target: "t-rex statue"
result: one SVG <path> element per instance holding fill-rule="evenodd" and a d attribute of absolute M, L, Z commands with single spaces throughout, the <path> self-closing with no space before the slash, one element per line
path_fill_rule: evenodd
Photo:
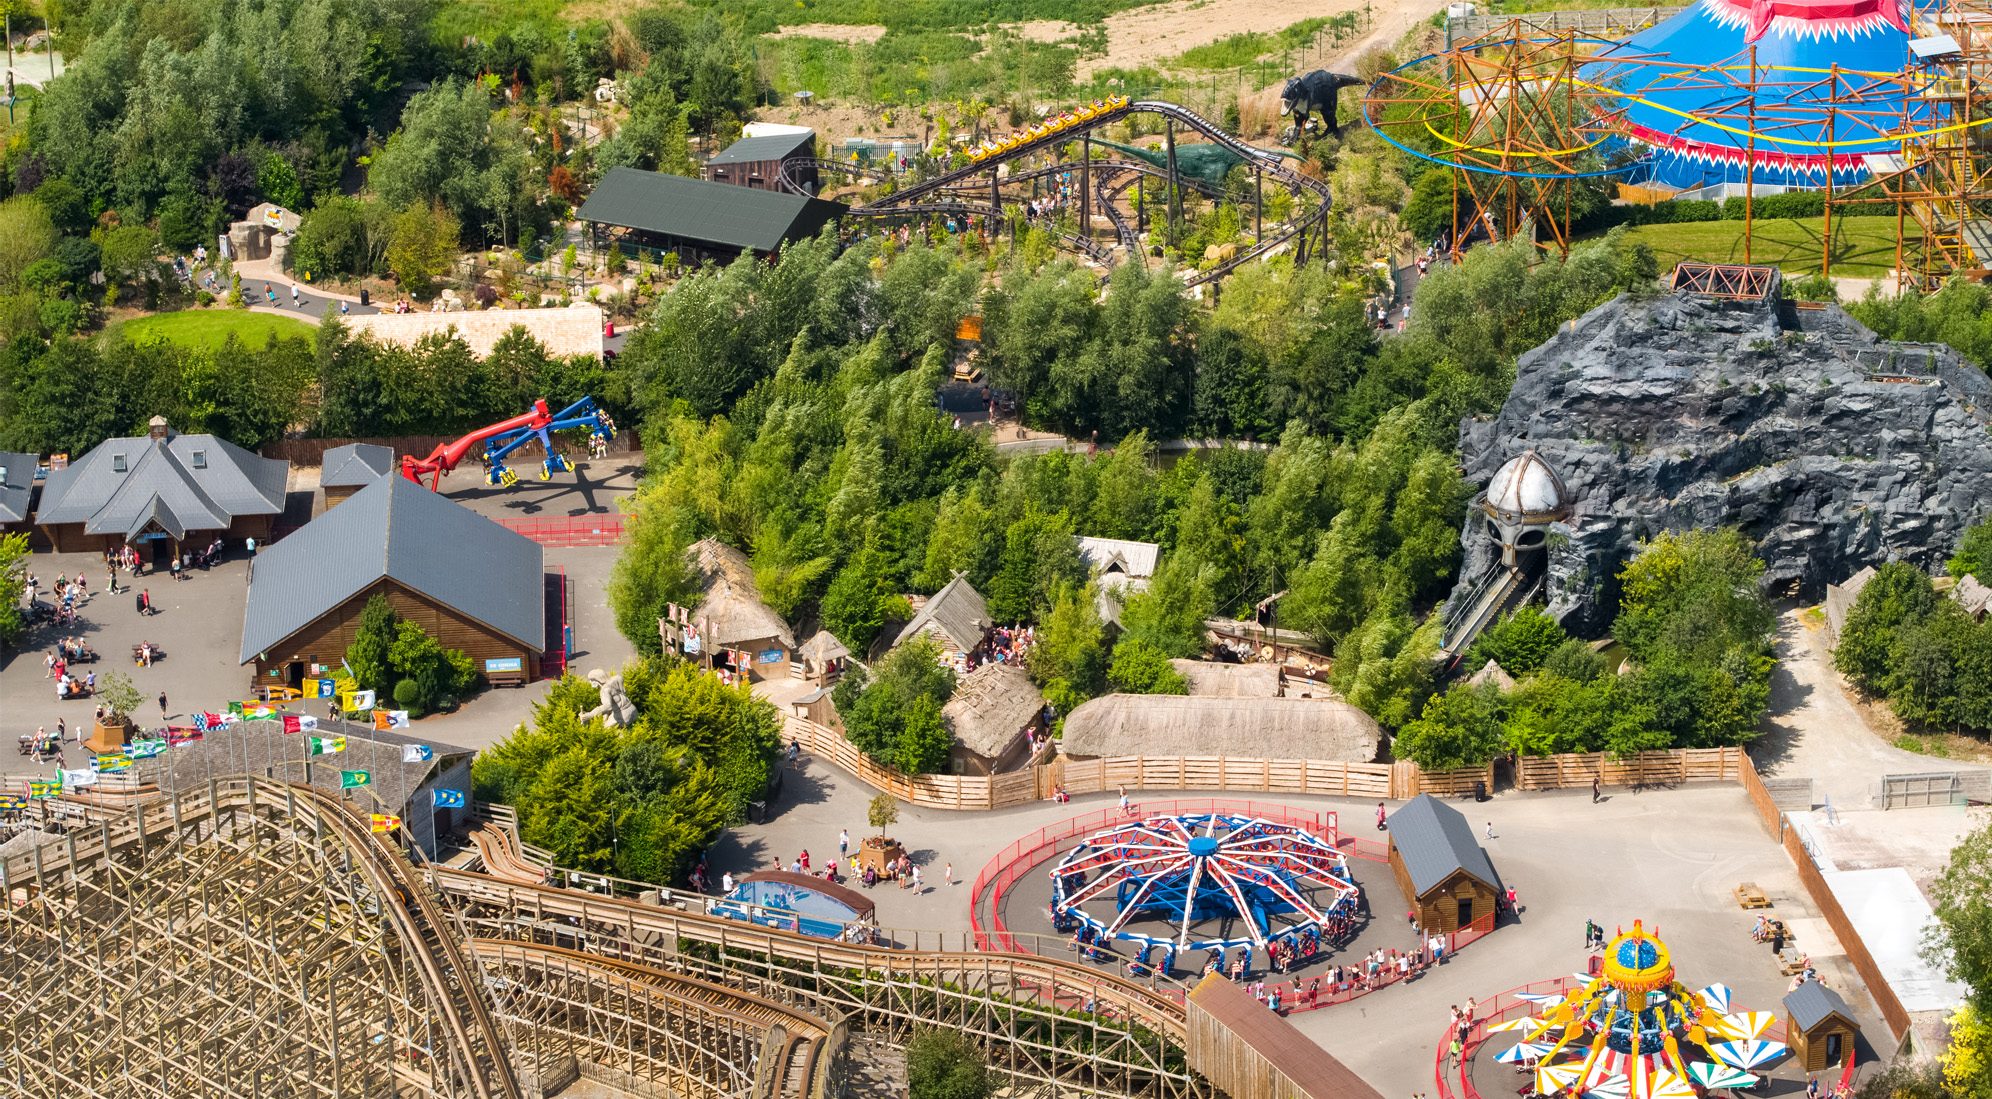
<path fill-rule="evenodd" d="M 1281 113 L 1292 117 L 1296 132 L 1304 132 L 1312 114 L 1320 113 L 1330 134 L 1339 134 L 1336 102 L 1339 89 L 1364 84 L 1360 77 L 1318 69 L 1287 81 L 1281 93 Z"/>
<path fill-rule="evenodd" d="M 1212 187 L 1220 186 L 1232 168 L 1243 162 L 1243 156 L 1224 146 L 1208 143 L 1178 144 L 1176 151 L 1177 170 L 1184 177 L 1200 181 Z M 1162 170 L 1167 171 L 1168 159 L 1164 151 L 1138 148 L 1094 136 L 1091 143 L 1106 146 L 1133 156 Z M 1264 150 L 1271 154 L 1301 161 L 1305 159 L 1287 150 Z"/>

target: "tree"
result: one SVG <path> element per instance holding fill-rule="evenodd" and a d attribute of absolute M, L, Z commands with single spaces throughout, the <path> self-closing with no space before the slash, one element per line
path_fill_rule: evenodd
<path fill-rule="evenodd" d="M 31 196 L 17 196 L 0 203 L 0 292 L 11 293 L 19 287 L 22 274 L 31 264 L 50 255 L 56 244 L 56 232 L 48 211 L 40 201 Z"/>
<path fill-rule="evenodd" d="M 965 1036 L 957 1032 L 926 1028 L 915 1034 L 906 1047 L 908 1099 L 987 1099 L 994 1091 L 983 1053 Z"/>
<path fill-rule="evenodd" d="M 98 693 L 108 712 L 106 716 L 109 724 L 118 725 L 127 722 L 142 703 L 142 697 L 127 675 L 120 671 L 110 671 L 102 677 Z"/>
<path fill-rule="evenodd" d="M 1031 675 L 1043 688 L 1047 700 L 1061 712 L 1067 712 L 1100 691 L 1105 682 L 1106 660 L 1104 625 L 1095 609 L 1097 591 L 1091 583 L 1083 586 L 1061 581 L 1052 594 L 1050 610 L 1040 624 L 1036 644 L 1031 647 L 1027 658 Z"/>
<path fill-rule="evenodd" d="M 106 278 L 114 284 L 136 284 L 157 281 L 160 265 L 158 259 L 159 243 L 157 234 L 143 225 L 123 225 L 105 234 L 100 246 L 102 268 Z"/>
<path fill-rule="evenodd" d="M 1569 637 L 1560 624 L 1533 604 L 1521 608 L 1483 632 L 1463 662 L 1475 670 L 1492 660 L 1512 676 L 1521 677 L 1535 673 Z"/>
<path fill-rule="evenodd" d="M 640 653 L 655 655 L 661 651 L 658 622 L 665 617 L 670 603 L 692 608 L 702 593 L 686 554 L 692 542 L 686 517 L 647 488 L 635 496 L 625 520 L 627 543 L 612 569 L 606 592 L 618 629 Z"/>
<path fill-rule="evenodd" d="M 1947 571 L 1954 577 L 1973 576 L 1982 583 L 1992 582 L 1992 519 L 1982 519 L 1968 528 L 1961 538 L 1956 554 L 1947 561 Z"/>
<path fill-rule="evenodd" d="M 24 533 L 0 535 L 0 643 L 11 645 L 19 639 L 26 625 L 23 603 L 25 587 L 25 563 L 29 554 L 28 536 Z"/>
<path fill-rule="evenodd" d="M 1834 654 L 1835 666 L 1862 690 L 1877 694 L 1883 693 L 1896 651 L 1896 635 L 1904 626 L 1928 618 L 1940 600 L 1927 575 L 1907 562 L 1888 562 L 1881 565 L 1860 592 L 1845 621 Z"/>
<path fill-rule="evenodd" d="M 1936 921 L 1928 933 L 1925 951 L 1930 960 L 1943 967 L 1950 977 L 1966 985 L 1970 1003 L 1982 1017 L 1992 1017 L 1992 826 L 1983 826 L 1970 833 L 1952 850 L 1946 867 L 1929 887 Z"/>
<path fill-rule="evenodd" d="M 894 596 L 886 572 L 888 562 L 875 537 L 870 536 L 833 579 L 823 597 L 821 611 L 824 626 L 853 653 L 867 653 L 884 624 Z"/>
<path fill-rule="evenodd" d="M 1107 677 L 1108 685 L 1116 692 L 1143 694 L 1164 694 L 1185 695 L 1189 693 L 1187 680 L 1173 667 L 1165 653 L 1138 639 L 1125 639 L 1115 646 Z"/>
<path fill-rule="evenodd" d="M 412 204 L 394 216 L 391 241 L 387 248 L 386 258 L 390 269 L 406 291 L 417 298 L 427 299 L 435 294 L 435 280 L 449 270 L 454 262 L 458 245 L 459 226 L 456 218 L 440 204 L 431 206 Z"/>
<path fill-rule="evenodd" d="M 402 113 L 401 124 L 374 158 L 368 172 L 368 185 L 391 209 L 441 204 L 462 224 L 497 227 L 500 240 L 509 241 L 518 223 L 529 212 L 531 198 L 523 183 L 530 175 L 523 137 L 514 124 L 494 120 L 490 96 L 478 82 L 445 81 L 410 98 Z"/>
<path fill-rule="evenodd" d="M 384 697 L 392 685 L 390 679 L 393 670 L 392 649 L 398 637 L 399 617 L 384 595 L 374 594 L 364 606 L 352 641 L 345 655 L 346 663 L 360 689 L 377 691 Z"/>
<path fill-rule="evenodd" d="M 1081 583 L 1085 577 L 1084 565 L 1078 555 L 1070 517 L 1066 512 L 1048 513 L 1032 510 L 1007 527 L 998 571 L 992 582 L 988 599 L 990 613 L 997 622 L 1037 621 L 1048 609 L 1058 582 Z"/>
<path fill-rule="evenodd" d="M 867 811 L 867 821 L 870 826 L 879 830 L 879 834 L 883 836 L 888 828 L 899 820 L 899 803 L 891 794 L 880 792 L 869 801 Z"/>
<path fill-rule="evenodd" d="M 941 708 L 953 694 L 956 677 L 951 669 L 938 663 L 939 646 L 923 635 L 897 647 L 875 666 L 870 677 L 858 671 L 843 677 L 832 697 L 844 724 L 847 737 L 856 747 L 882 764 L 914 773 L 927 773 L 944 769 L 952 739 L 940 714 Z"/>
<path fill-rule="evenodd" d="M 1392 752 L 1399 758 L 1408 758 L 1427 770 L 1443 771 L 1478 766 L 1492 758 L 1503 746 L 1498 700 L 1491 688 L 1457 686 L 1428 700 L 1418 719 L 1404 726 L 1393 741 Z"/>

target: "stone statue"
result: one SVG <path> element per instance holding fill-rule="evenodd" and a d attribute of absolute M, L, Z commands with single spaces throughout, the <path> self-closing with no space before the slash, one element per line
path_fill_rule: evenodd
<path fill-rule="evenodd" d="M 608 675 L 600 668 L 589 670 L 585 678 L 599 689 L 601 704 L 581 715 L 584 720 L 599 718 L 610 728 L 626 727 L 635 721 L 636 709 L 624 689 L 621 674 Z"/>
<path fill-rule="evenodd" d="M 1295 136 L 1305 132 L 1313 114 L 1320 113 L 1329 134 L 1339 134 L 1336 100 L 1340 88 L 1364 84 L 1360 77 L 1323 70 L 1314 71 L 1288 79 L 1281 93 L 1281 113 L 1292 117 Z"/>

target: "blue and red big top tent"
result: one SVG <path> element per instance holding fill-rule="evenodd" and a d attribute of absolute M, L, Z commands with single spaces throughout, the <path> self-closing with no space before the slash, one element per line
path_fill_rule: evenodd
<path fill-rule="evenodd" d="M 1884 136 L 1920 119 L 1928 108 L 1913 103 L 1905 117 L 1904 85 L 1884 78 L 1902 73 L 1910 62 L 1909 0 L 1698 0 L 1685 11 L 1598 53 L 1583 79 L 1621 95 L 1624 115 L 1616 130 L 1651 151 L 1641 175 L 1649 182 L 1686 189 L 1746 180 L 1746 160 L 1755 162 L 1749 177 L 1767 187 L 1824 188 L 1830 167 L 1835 187 L 1856 183 L 1871 174 L 1864 156 L 1899 151 L 1901 138 Z"/>

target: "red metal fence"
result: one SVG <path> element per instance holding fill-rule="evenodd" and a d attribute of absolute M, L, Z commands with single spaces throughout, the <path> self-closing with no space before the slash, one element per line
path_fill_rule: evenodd
<path fill-rule="evenodd" d="M 623 516 L 619 513 L 603 513 L 578 516 L 515 518 L 502 518 L 497 521 L 509 529 L 545 546 L 564 547 L 610 546 L 620 543 L 624 534 Z"/>

